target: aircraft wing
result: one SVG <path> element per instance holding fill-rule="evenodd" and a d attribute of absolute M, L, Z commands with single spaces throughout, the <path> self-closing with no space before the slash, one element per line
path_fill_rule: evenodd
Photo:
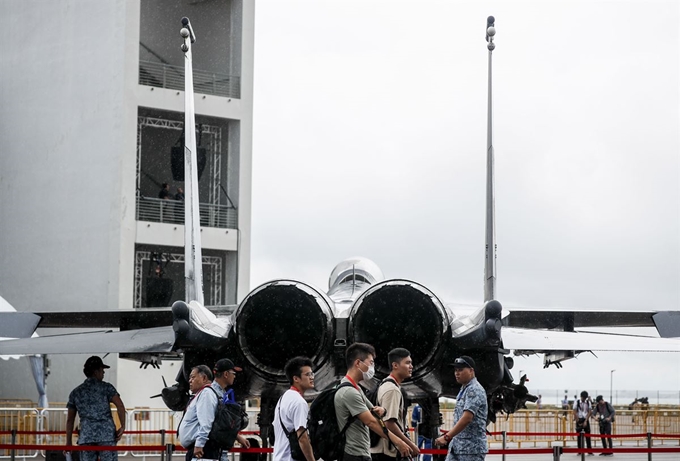
<path fill-rule="evenodd" d="M 168 308 L 158 308 L 156 309 L 143 309 L 84 311 L 19 312 L 0 312 L 0 337 L 9 337 L 20 338 L 30 336 L 36 328 L 118 328 L 126 330 L 166 326 L 172 325 L 173 319 L 172 310 Z"/>
<path fill-rule="evenodd" d="M 657 324 L 665 323 L 665 318 L 669 317 L 678 318 L 676 314 L 680 314 L 680 312 L 674 311 L 663 312 L 650 310 L 646 311 L 596 310 L 551 308 L 551 310 L 510 308 L 504 311 L 503 325 L 507 327 L 542 329 L 601 327 L 657 327 Z M 680 332 L 672 330 L 667 332 L 657 329 L 662 337 L 680 336 Z"/>
<path fill-rule="evenodd" d="M 573 350 L 587 351 L 624 351 L 647 352 L 680 352 L 680 339 L 674 339 L 616 334 L 588 332 L 572 332 L 545 330 L 536 330 L 506 327 L 502 328 L 502 340 L 505 348 L 524 352 L 535 352 Z"/>
<path fill-rule="evenodd" d="M 115 353 L 171 353 L 175 340 L 175 336 L 172 325 L 138 330 L 112 331 L 101 331 L 29 338 L 0 341 L 0 355 L 47 354 L 73 354 L 92 353 L 96 354 Z"/>

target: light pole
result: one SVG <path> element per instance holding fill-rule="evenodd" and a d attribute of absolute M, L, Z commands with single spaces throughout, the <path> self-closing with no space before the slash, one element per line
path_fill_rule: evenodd
<path fill-rule="evenodd" d="M 610 401 L 609 401 L 613 406 L 613 373 L 617 370 L 612 369 L 610 372 Z"/>

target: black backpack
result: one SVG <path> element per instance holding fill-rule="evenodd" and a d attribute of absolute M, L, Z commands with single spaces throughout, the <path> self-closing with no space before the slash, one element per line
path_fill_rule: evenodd
<path fill-rule="evenodd" d="M 345 382 L 335 387 L 325 390 L 319 394 L 311 404 L 309 412 L 307 428 L 315 459 L 321 458 L 325 461 L 330 461 L 341 460 L 343 455 L 345 443 L 345 434 L 350 424 L 354 422 L 356 416 L 349 417 L 347 422 L 341 431 L 339 430 L 337 420 L 334 401 L 337 390 L 343 387 L 348 387 L 353 385 L 351 383 Z"/>
<path fill-rule="evenodd" d="M 224 450 L 228 450 L 232 448 L 239 432 L 242 428 L 243 423 L 242 410 L 241 405 L 234 403 L 224 403 L 216 391 L 211 387 L 217 398 L 218 402 L 214 421 L 210 432 L 208 438 L 212 441 L 219 447 Z"/>
<path fill-rule="evenodd" d="M 366 395 L 368 399 L 374 406 L 377 405 L 377 399 L 379 390 L 382 385 L 387 382 L 391 382 L 396 384 L 396 381 L 392 378 L 388 376 L 372 389 L 367 391 Z M 370 443 L 372 448 L 378 445 L 381 439 L 381 437 L 373 431 L 370 431 Z M 388 430 L 380 420 L 382 429 L 386 432 Z M 392 445 L 391 441 L 388 437 L 389 444 Z"/>

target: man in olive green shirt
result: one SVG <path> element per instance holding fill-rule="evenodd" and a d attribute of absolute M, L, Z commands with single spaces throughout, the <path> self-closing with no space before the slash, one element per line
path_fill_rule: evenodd
<path fill-rule="evenodd" d="M 369 428 L 383 438 L 387 437 L 378 421 L 372 412 L 381 418 L 385 412 L 382 407 L 373 407 L 357 384 L 363 380 L 370 381 L 374 375 L 374 364 L 375 350 L 371 345 L 363 343 L 354 343 L 346 350 L 346 363 L 349 371 L 340 383 L 350 383 L 351 386 L 342 387 L 337 391 L 334 399 L 337 421 L 339 430 L 343 429 L 351 417 L 356 417 L 346 430 L 343 461 L 371 461 Z M 390 438 L 397 449 L 404 457 L 410 456 L 411 452 L 407 444 L 392 434 Z"/>

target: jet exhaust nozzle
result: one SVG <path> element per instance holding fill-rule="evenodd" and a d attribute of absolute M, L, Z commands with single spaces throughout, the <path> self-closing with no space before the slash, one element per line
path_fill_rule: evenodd
<path fill-rule="evenodd" d="M 348 342 L 365 342 L 374 346 L 377 354 L 376 370 L 385 375 L 389 373 L 387 355 L 393 348 L 402 347 L 408 349 L 413 360 L 413 380 L 417 379 L 435 368 L 448 338 L 448 318 L 443 304 L 430 290 L 415 282 L 404 280 L 388 280 L 375 285 L 369 289 L 356 300 L 349 314 Z"/>
<path fill-rule="evenodd" d="M 291 280 L 277 280 L 260 286 L 251 292 L 241 303 L 236 313 L 235 330 L 238 343 L 246 361 L 256 370 L 269 378 L 285 380 L 283 371 L 285 363 L 294 356 L 306 356 L 312 359 L 315 371 L 328 360 L 332 349 L 333 334 L 331 301 L 324 293 L 304 283 Z"/>

